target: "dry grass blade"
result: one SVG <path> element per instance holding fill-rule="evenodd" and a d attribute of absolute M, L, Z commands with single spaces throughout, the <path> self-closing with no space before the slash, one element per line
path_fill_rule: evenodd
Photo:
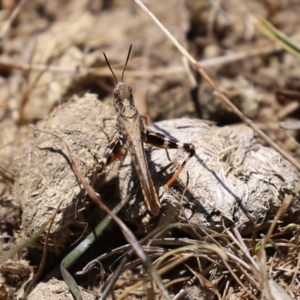
<path fill-rule="evenodd" d="M 24 6 L 28 1 L 29 0 L 23 0 L 20 2 L 19 3 L 11 14 L 9 18 L 2 27 L 0 33 L 0 39 L 3 39 L 7 33 L 13 22 L 18 15 L 21 11 Z"/>
<path fill-rule="evenodd" d="M 119 217 L 118 217 L 102 202 L 100 198 L 81 174 L 77 167 L 75 160 L 73 157 L 71 150 L 68 144 L 58 135 L 54 133 L 41 130 L 34 128 L 37 131 L 51 135 L 59 139 L 65 146 L 68 152 L 72 170 L 80 183 L 81 183 L 91 199 L 103 210 L 115 221 L 120 228 L 126 240 L 130 243 L 134 250 L 136 254 L 142 261 L 144 265 L 155 282 L 160 289 L 165 298 L 171 300 L 170 296 L 164 286 L 160 277 L 147 256 L 131 231 L 122 221 Z"/>
<path fill-rule="evenodd" d="M 191 268 L 187 265 L 186 266 L 190 271 L 192 273 L 197 277 L 200 283 L 208 289 L 213 291 L 216 295 L 218 298 L 218 300 L 221 300 L 222 298 L 219 292 L 212 284 L 212 283 L 199 273 L 196 272 Z"/>
<path fill-rule="evenodd" d="M 287 209 L 294 197 L 292 196 L 286 196 L 281 206 L 277 212 L 277 213 L 275 217 L 270 226 L 265 239 L 264 240 L 264 244 L 266 244 L 270 238 L 277 223 L 284 212 Z"/>
<path fill-rule="evenodd" d="M 273 141 L 262 131 L 249 119 L 226 97 L 219 89 L 213 81 L 203 69 L 201 66 L 188 52 L 176 39 L 163 25 L 149 10 L 140 0 L 134 0 L 141 8 L 145 12 L 150 16 L 155 23 L 166 35 L 170 39 L 180 52 L 181 54 L 185 56 L 200 74 L 209 86 L 213 89 L 215 94 L 227 104 L 233 111 L 243 122 L 254 130 L 258 136 L 265 140 L 268 144 L 278 152 L 299 170 L 300 170 L 300 165 L 290 154 L 285 151 Z"/>
<path fill-rule="evenodd" d="M 38 271 L 34 278 L 33 279 L 30 283 L 24 294 L 22 298 L 25 299 L 27 299 L 27 297 L 29 294 L 31 290 L 39 278 L 42 272 L 46 262 L 47 252 L 48 243 L 48 239 L 49 233 L 51 229 L 55 216 L 57 213 L 62 203 L 62 200 L 57 207 L 54 213 L 55 214 L 53 218 L 51 220 L 46 236 L 45 243 L 43 248 L 43 252 L 42 259 L 39 266 Z"/>
<path fill-rule="evenodd" d="M 194 258 L 199 255 L 200 256 L 203 251 L 207 251 L 211 253 L 215 252 L 221 257 L 223 261 L 227 260 L 226 254 L 222 251 L 215 245 L 207 245 L 203 243 L 198 243 L 182 247 L 169 251 L 162 255 L 158 259 L 155 263 L 156 268 L 161 276 L 162 275 L 173 270 L 178 266 L 182 264 L 186 261 Z M 145 277 L 135 283 L 123 291 L 121 295 L 117 298 L 118 300 L 125 299 L 131 293 L 138 289 L 151 279 L 149 276 L 145 276 Z"/>
<path fill-rule="evenodd" d="M 169 271 L 173 269 L 177 266 L 181 264 L 188 259 L 193 257 L 193 253 L 186 254 L 188 253 L 186 253 L 179 256 L 175 257 L 168 260 L 166 266 L 165 266 L 161 268 L 157 268 L 160 275 L 162 275 Z M 123 291 L 123 293 L 116 299 L 121 300 L 126 299 L 129 295 L 131 293 L 135 291 L 140 287 L 150 280 L 150 276 L 146 276 L 146 277 L 138 281 L 134 284 L 132 285 L 128 288 Z"/>
<path fill-rule="evenodd" d="M 14 175 L 5 168 L 0 165 L 0 176 L 4 177 L 2 178 L 12 183 L 14 182 Z"/>
<path fill-rule="evenodd" d="M 268 271 L 266 254 L 265 247 L 261 247 L 258 252 L 256 258 L 252 257 L 237 228 L 233 228 L 234 235 L 229 232 L 229 234 L 238 247 L 242 250 L 243 254 L 246 259 L 249 266 L 252 272 L 244 272 L 245 275 L 248 276 L 250 282 L 256 285 L 256 286 L 261 292 L 263 299 L 292 299 L 285 290 L 280 287 L 276 282 L 269 278 Z M 276 296 L 280 294 L 280 297 Z M 254 278 L 251 277 L 254 276 Z"/>
<path fill-rule="evenodd" d="M 103 289 L 102 298 L 100 299 L 105 299 L 110 291 L 117 280 L 119 276 L 119 275 L 122 271 L 125 264 L 129 262 L 132 257 L 134 253 L 132 249 L 123 257 L 117 268 L 111 278 L 108 282 L 104 290 Z M 148 240 L 157 236 L 160 236 L 165 234 L 163 233 L 172 228 L 178 228 L 179 226 L 178 225 L 180 224 L 170 224 L 171 222 L 171 218 L 166 218 L 166 222 L 164 223 L 160 226 L 153 230 L 145 237 L 144 237 L 140 243 L 140 245 L 144 245 Z M 97 261 L 100 261 L 100 258 L 97 258 Z M 110 254 L 113 254 L 113 251 L 111 251 Z M 86 266 L 84 269 L 88 268 Z M 104 254 L 103 259 L 105 255 Z"/>
<path fill-rule="evenodd" d="M 39 236 L 43 233 L 45 229 L 48 225 L 49 223 L 53 222 L 57 212 L 55 211 L 48 219 L 45 223 L 43 223 L 39 230 L 36 231 L 31 237 L 27 239 L 23 242 L 18 245 L 6 254 L 4 256 L 0 257 L 0 265 L 6 260 L 13 257 L 13 256 L 32 244 L 33 244 L 35 240 L 39 238 Z"/>
<path fill-rule="evenodd" d="M 272 24 L 262 17 L 251 15 L 251 18 L 254 22 L 259 30 L 268 37 L 278 43 L 285 49 L 289 52 L 290 52 L 299 57 L 300 55 L 300 49 L 298 45 L 282 32 L 276 29 Z"/>

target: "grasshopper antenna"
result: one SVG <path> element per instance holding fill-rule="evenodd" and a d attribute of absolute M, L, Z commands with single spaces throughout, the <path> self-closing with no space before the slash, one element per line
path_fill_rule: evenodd
<path fill-rule="evenodd" d="M 124 68 L 122 74 L 121 80 L 123 83 L 123 78 L 127 65 L 130 55 L 132 48 L 132 43 L 129 48 L 128 54 L 126 60 Z"/>
<path fill-rule="evenodd" d="M 103 51 L 103 54 L 105 58 L 107 64 L 110 70 L 114 77 L 116 85 L 118 82 L 116 76 L 112 69 L 105 53 Z M 122 77 L 123 79 L 123 75 L 122 73 Z M 126 65 L 125 66 L 126 68 Z M 123 72 L 124 74 L 124 71 Z"/>

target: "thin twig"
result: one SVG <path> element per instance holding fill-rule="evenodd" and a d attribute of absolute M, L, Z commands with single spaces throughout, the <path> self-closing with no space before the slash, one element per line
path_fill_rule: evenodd
<path fill-rule="evenodd" d="M 22 0 L 15 8 L 11 14 L 8 19 L 4 24 L 1 29 L 0 34 L 0 42 L 1 44 L 1 40 L 4 38 L 8 31 L 11 26 L 12 23 L 18 15 L 24 6 L 27 2 L 29 0 Z"/>

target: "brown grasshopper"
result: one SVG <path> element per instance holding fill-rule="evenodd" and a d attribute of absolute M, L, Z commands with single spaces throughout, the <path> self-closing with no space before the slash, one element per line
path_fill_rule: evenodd
<path fill-rule="evenodd" d="M 152 214 L 157 215 L 160 210 L 160 204 L 151 176 L 147 162 L 143 143 L 147 143 L 161 148 L 168 149 L 175 148 L 180 149 L 184 149 L 188 154 L 187 158 L 181 163 L 177 171 L 168 182 L 168 186 L 172 184 L 189 159 L 195 154 L 195 148 L 193 144 L 185 143 L 181 143 L 174 139 L 168 137 L 161 133 L 154 131 L 145 125 L 144 118 L 138 112 L 135 106 L 131 87 L 123 82 L 124 73 L 130 56 L 132 44 L 129 49 L 124 68 L 122 73 L 121 82 L 118 82 L 105 54 L 103 53 L 108 66 L 114 77 L 116 85 L 113 91 L 114 99 L 114 104 L 117 116 L 116 131 L 107 148 L 104 159 L 98 164 L 97 169 L 100 173 L 111 163 L 125 154 L 124 147 L 126 146 L 130 153 L 138 175 L 140 182 L 145 202 L 148 209 Z"/>

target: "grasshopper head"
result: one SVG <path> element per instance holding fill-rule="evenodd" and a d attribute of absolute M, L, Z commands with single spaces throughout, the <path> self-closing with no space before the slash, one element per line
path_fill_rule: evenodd
<path fill-rule="evenodd" d="M 136 115 L 137 111 L 135 107 L 132 92 L 132 88 L 128 85 L 122 82 L 118 82 L 118 83 L 114 89 L 114 104 L 118 115 L 122 115 L 125 117 L 132 117 Z"/>
<path fill-rule="evenodd" d="M 132 101 L 133 102 L 132 88 L 126 84 L 122 82 L 118 82 L 115 88 L 114 89 L 114 98 L 115 104 L 118 104 L 118 102 L 123 102 L 123 100 L 127 99 Z"/>

